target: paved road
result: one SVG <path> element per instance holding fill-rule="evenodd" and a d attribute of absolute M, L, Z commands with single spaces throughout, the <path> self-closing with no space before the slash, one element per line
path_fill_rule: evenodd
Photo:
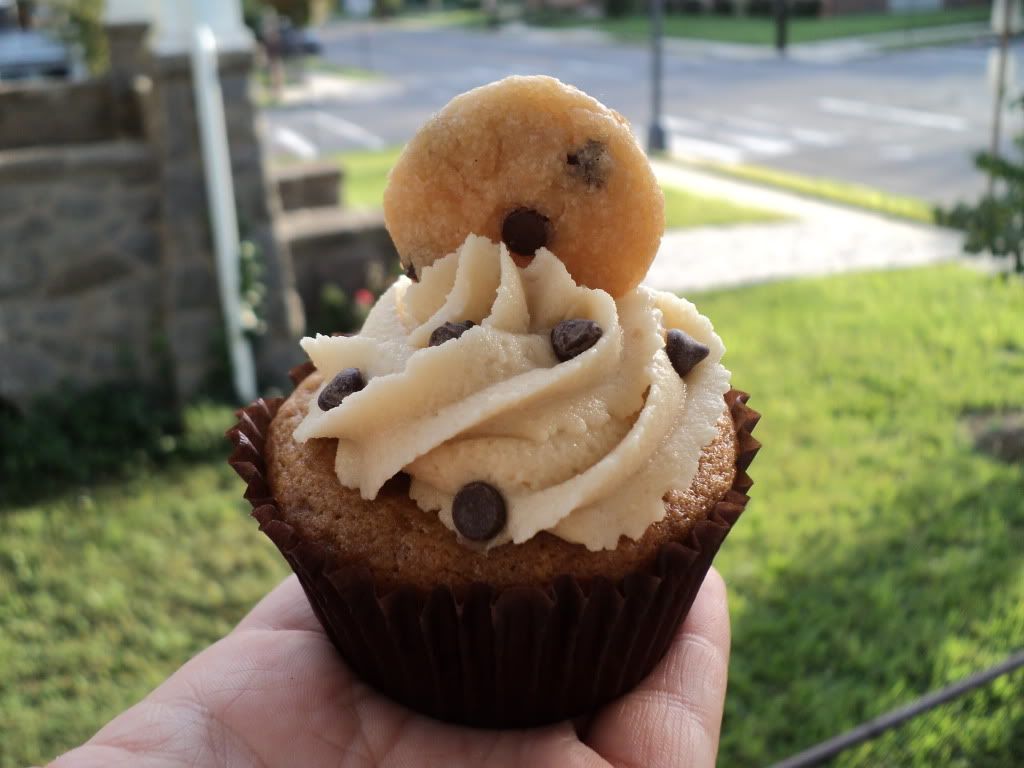
<path fill-rule="evenodd" d="M 986 74 L 988 50 L 982 45 L 965 45 L 856 56 L 780 58 L 739 52 L 733 47 L 712 48 L 671 44 L 665 58 L 665 123 L 673 152 L 731 162 L 744 162 L 864 184 L 941 203 L 976 195 L 983 184 L 970 163 L 970 154 L 989 140 L 991 101 Z M 649 54 L 643 46 L 611 44 L 592 35 L 509 28 L 497 33 L 448 29 L 404 29 L 378 25 L 359 27 L 336 25 L 321 32 L 327 60 L 374 70 L 386 79 L 302 103 L 267 110 L 269 136 L 274 152 L 304 156 L 345 149 L 378 147 L 406 141 L 424 119 L 459 92 L 509 74 L 551 74 L 588 91 L 629 118 L 638 134 L 645 137 L 649 118 Z M 1017 40 L 1014 53 L 1024 66 L 1024 41 Z M 1011 129 L 1021 124 L 1014 114 Z"/>

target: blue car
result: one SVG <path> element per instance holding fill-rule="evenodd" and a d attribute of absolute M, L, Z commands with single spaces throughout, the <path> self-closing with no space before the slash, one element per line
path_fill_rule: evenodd
<path fill-rule="evenodd" d="M 72 70 L 71 58 L 68 48 L 61 42 L 44 33 L 33 29 L 23 30 L 18 24 L 14 3 L 6 3 L 0 0 L 0 81 L 48 77 L 67 77 Z"/>

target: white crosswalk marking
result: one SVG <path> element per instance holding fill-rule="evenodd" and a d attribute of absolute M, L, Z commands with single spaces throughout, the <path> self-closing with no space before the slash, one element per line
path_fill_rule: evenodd
<path fill-rule="evenodd" d="M 802 128 L 790 128 L 788 131 L 790 135 L 802 144 L 820 147 L 835 147 L 843 144 L 845 140 L 842 135 L 834 133 Z"/>
<path fill-rule="evenodd" d="M 961 116 L 874 104 L 853 100 L 825 97 L 818 100 L 819 109 L 827 113 L 870 120 L 895 123 L 922 128 L 933 128 L 957 132 L 962 132 L 968 129 L 968 121 Z"/>
<path fill-rule="evenodd" d="M 764 120 L 742 116 L 728 116 L 723 119 L 727 124 L 743 131 L 766 132 L 770 133 L 776 132 L 781 128 L 775 123 L 769 122 Z"/>
<path fill-rule="evenodd" d="M 702 121 L 669 115 L 664 115 L 662 121 L 664 126 L 671 131 L 680 133 L 696 131 L 704 131 L 708 130 L 708 125 Z"/>
<path fill-rule="evenodd" d="M 722 135 L 728 142 L 754 154 L 769 157 L 785 156 L 792 153 L 796 148 L 793 142 L 784 139 L 738 133 L 727 132 Z"/>
<path fill-rule="evenodd" d="M 272 137 L 275 142 L 288 151 L 293 154 L 306 159 L 316 157 L 317 153 L 317 149 L 315 145 L 296 131 L 283 126 L 276 126 L 272 132 Z"/>
<path fill-rule="evenodd" d="M 326 130 L 366 148 L 373 149 L 383 148 L 386 144 L 385 140 L 381 137 L 348 120 L 327 113 L 318 109 L 312 116 L 318 128 Z"/>
<path fill-rule="evenodd" d="M 695 138 L 672 132 L 669 137 L 669 150 L 674 155 L 686 158 L 694 158 L 730 164 L 737 164 L 743 162 L 745 158 L 745 153 L 737 147 L 710 141 Z"/>
<path fill-rule="evenodd" d="M 782 123 L 736 115 L 719 116 L 709 112 L 702 112 L 697 118 L 665 115 L 662 123 L 669 133 L 672 151 L 679 155 L 727 163 L 740 163 L 751 157 L 771 158 L 793 154 L 804 148 L 818 149 L 841 146 L 846 140 L 843 135 L 835 132 L 790 126 Z"/>

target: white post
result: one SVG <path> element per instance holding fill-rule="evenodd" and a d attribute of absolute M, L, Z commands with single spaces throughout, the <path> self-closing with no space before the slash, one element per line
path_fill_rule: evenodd
<path fill-rule="evenodd" d="M 151 43 L 154 53 L 163 56 L 180 55 L 188 52 L 190 48 L 190 32 L 191 28 L 189 7 L 180 0 L 156 0 L 157 6 L 157 11 Z"/>
<path fill-rule="evenodd" d="M 208 24 L 216 39 L 218 50 L 222 51 L 251 50 L 254 44 L 254 36 L 244 22 L 241 4 L 236 0 L 217 0 L 217 2 L 194 3 L 193 8 L 198 13 L 201 6 L 204 21 Z"/>
<path fill-rule="evenodd" d="M 104 7 L 103 20 L 106 25 L 129 24 L 151 24 L 157 19 L 157 9 L 155 0 L 106 0 Z"/>
<path fill-rule="evenodd" d="M 194 27 L 192 42 L 192 76 L 203 157 L 207 196 L 209 204 L 221 302 L 236 394 L 241 402 L 248 402 L 256 398 L 256 381 L 252 350 L 242 330 L 240 312 L 239 237 L 230 158 L 218 69 L 217 42 L 211 29 L 204 24 Z"/>
<path fill-rule="evenodd" d="M 220 52 L 250 51 L 255 43 L 251 31 L 244 25 L 240 0 L 154 0 L 156 4 L 156 21 L 153 42 L 154 52 L 164 55 L 185 54 L 192 48 L 192 31 L 197 24 L 207 25 L 213 34 Z M 131 0 L 117 0 L 121 2 L 131 2 Z"/>
<path fill-rule="evenodd" d="M 1005 27 L 1007 34 L 1011 35 L 1019 33 L 1024 27 L 1024 13 L 1022 13 L 1022 0 L 994 0 L 992 4 L 990 20 L 992 30 L 998 35 L 1002 34 Z"/>

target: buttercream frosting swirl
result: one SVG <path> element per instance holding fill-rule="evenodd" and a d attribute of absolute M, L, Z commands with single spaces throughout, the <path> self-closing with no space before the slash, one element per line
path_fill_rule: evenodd
<path fill-rule="evenodd" d="M 318 336 L 302 339 L 302 346 L 326 382 L 349 366 L 361 370 L 367 386 L 323 412 L 312 398 L 309 412 L 295 431 L 295 439 L 338 438 L 336 470 L 340 483 L 373 500 L 387 480 L 404 469 L 411 477 L 410 495 L 423 510 L 437 511 L 442 522 L 453 530 L 452 499 L 462 486 L 479 480 L 500 490 L 507 505 L 507 525 L 487 546 L 524 542 L 543 530 L 594 550 L 616 547 L 621 536 L 637 539 L 666 513 L 662 497 L 672 489 L 686 490 L 695 475 L 702 448 L 714 438 L 730 376 L 720 361 L 725 349 L 709 322 L 689 301 L 641 286 L 615 300 L 603 291 L 577 286 L 555 254 L 541 248 L 527 268 L 518 268 L 505 246 L 471 234 L 459 249 L 424 269 L 418 284 L 401 277 L 374 305 L 359 335 L 347 337 Z M 560 363 L 552 350 L 550 331 L 559 321 L 576 318 L 593 320 L 603 329 L 599 341 L 576 357 Z M 665 353 L 665 332 L 676 327 L 711 349 L 707 358 L 682 379 Z M 431 348 L 430 334 L 444 322 L 474 321 L 460 337 Z"/>

